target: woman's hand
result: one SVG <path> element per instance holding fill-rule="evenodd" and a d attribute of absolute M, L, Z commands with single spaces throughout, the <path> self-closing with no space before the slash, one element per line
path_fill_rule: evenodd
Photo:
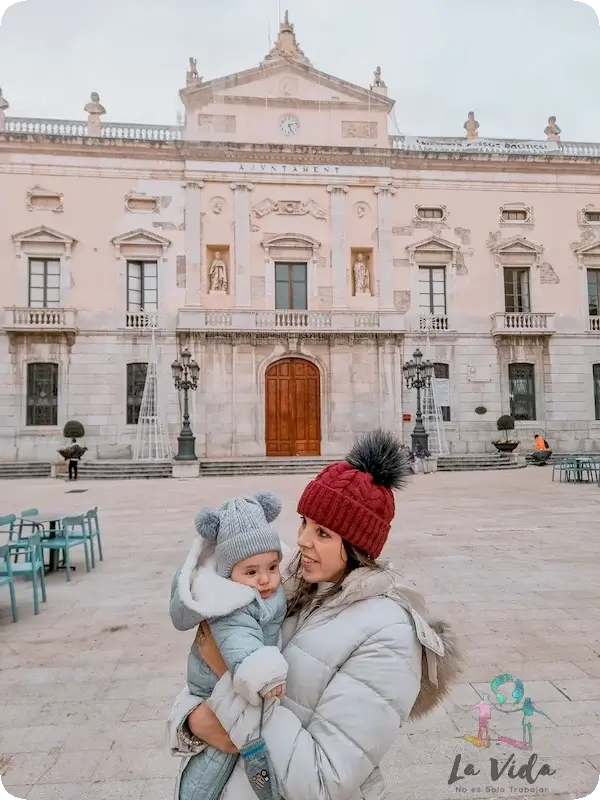
<path fill-rule="evenodd" d="M 238 754 L 238 750 L 229 737 L 226 731 L 220 723 L 212 710 L 203 702 L 189 714 L 187 718 L 187 723 L 191 733 L 200 738 L 210 746 L 223 752 L 233 754 Z"/>
<path fill-rule="evenodd" d="M 196 646 L 202 659 L 219 679 L 228 671 L 227 666 L 223 659 L 207 622 L 203 621 L 199 626 L 196 638 Z"/>

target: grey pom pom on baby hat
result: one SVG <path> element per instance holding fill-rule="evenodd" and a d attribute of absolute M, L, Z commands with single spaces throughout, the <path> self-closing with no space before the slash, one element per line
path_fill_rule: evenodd
<path fill-rule="evenodd" d="M 204 508 L 196 515 L 196 530 L 206 541 L 214 542 L 217 574 L 225 578 L 230 578 L 234 566 L 241 561 L 259 554 L 269 552 L 277 552 L 281 558 L 281 545 L 279 537 L 269 524 L 279 516 L 282 507 L 280 499 L 272 492 L 260 492 L 253 496 L 237 497 L 225 502 L 220 509 Z"/>

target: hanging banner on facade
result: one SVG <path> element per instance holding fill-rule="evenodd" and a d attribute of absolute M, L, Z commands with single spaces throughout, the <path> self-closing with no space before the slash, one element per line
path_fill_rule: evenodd
<path fill-rule="evenodd" d="M 477 140 L 413 137 L 405 135 L 403 145 L 399 145 L 401 149 L 417 151 L 448 152 L 477 152 L 511 154 L 533 154 L 538 153 L 542 154 L 559 153 L 560 149 L 558 142 L 548 141 L 527 141 L 492 139 L 475 139 Z"/>

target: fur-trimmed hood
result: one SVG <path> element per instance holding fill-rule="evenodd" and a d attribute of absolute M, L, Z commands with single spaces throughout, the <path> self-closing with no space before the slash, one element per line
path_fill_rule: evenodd
<path fill-rule="evenodd" d="M 391 563 L 380 560 L 382 571 L 360 568 L 350 573 L 345 580 L 339 593 L 328 600 L 322 610 L 336 614 L 343 608 L 359 601 L 380 597 L 388 597 L 408 612 L 413 622 L 417 636 L 423 648 L 421 689 L 409 718 L 416 721 L 426 715 L 448 695 L 461 670 L 461 656 L 454 633 L 447 622 L 432 618 L 428 612 L 422 595 L 415 589 L 403 583 L 401 577 Z M 288 550 L 282 563 L 282 571 L 287 577 L 285 587 L 288 598 L 293 594 L 296 584 L 290 570 L 298 551 Z"/>

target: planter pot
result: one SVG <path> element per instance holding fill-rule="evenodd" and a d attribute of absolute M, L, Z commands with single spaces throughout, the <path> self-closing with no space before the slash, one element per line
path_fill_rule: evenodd
<path fill-rule="evenodd" d="M 499 452 L 504 453 L 511 453 L 519 446 L 519 442 L 512 442 L 494 441 L 493 444 Z"/>

